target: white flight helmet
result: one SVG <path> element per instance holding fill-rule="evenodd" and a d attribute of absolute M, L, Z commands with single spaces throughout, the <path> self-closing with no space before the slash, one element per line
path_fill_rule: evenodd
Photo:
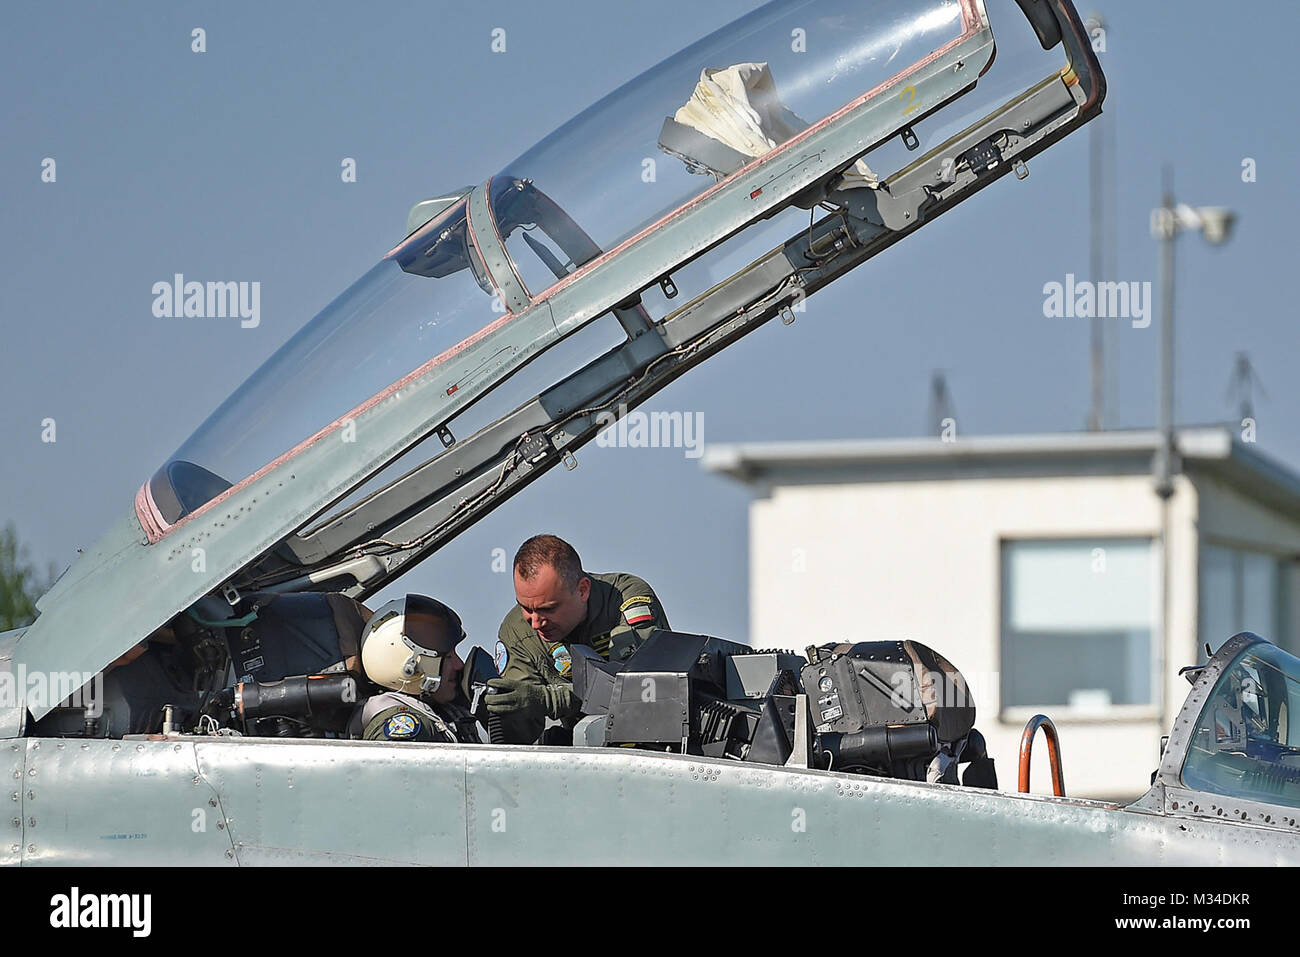
<path fill-rule="evenodd" d="M 435 692 L 440 685 L 443 660 L 465 636 L 460 618 L 452 609 L 435 599 L 413 594 L 385 604 L 371 617 L 361 636 L 360 651 L 362 668 L 370 680 L 388 689 L 415 695 Z"/>

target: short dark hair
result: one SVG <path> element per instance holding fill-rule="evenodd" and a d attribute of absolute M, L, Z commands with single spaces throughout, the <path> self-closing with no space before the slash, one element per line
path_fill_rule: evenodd
<path fill-rule="evenodd" d="M 554 569 L 561 580 L 571 591 L 576 589 L 583 574 L 581 559 L 575 549 L 571 545 L 555 535 L 542 534 L 531 537 L 520 546 L 514 558 L 514 570 L 526 581 L 533 581 L 541 567 L 548 565 Z"/>

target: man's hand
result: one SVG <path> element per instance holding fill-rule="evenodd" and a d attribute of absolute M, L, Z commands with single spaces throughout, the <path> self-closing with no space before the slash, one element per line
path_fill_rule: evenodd
<path fill-rule="evenodd" d="M 508 714 L 520 712 L 530 715 L 545 715 L 558 718 L 561 704 L 559 690 L 540 682 L 509 678 L 493 678 L 488 681 L 489 693 L 486 697 L 486 706 L 490 714 Z"/>

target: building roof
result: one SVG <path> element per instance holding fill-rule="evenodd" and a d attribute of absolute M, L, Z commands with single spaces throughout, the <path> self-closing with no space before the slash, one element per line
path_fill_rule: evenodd
<path fill-rule="evenodd" d="M 1157 430 L 1118 431 L 959 437 L 950 442 L 931 437 L 895 439 L 798 441 L 707 445 L 702 461 L 703 468 L 763 490 L 779 485 L 1006 477 L 1138 474 L 1149 473 L 1162 437 Z M 1187 473 L 1212 475 L 1280 510 L 1300 514 L 1300 474 L 1259 452 L 1228 427 L 1210 426 L 1177 429 L 1176 445 Z"/>

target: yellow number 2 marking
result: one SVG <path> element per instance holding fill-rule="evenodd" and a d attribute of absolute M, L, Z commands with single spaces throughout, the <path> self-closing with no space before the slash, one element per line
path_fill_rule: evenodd
<path fill-rule="evenodd" d="M 909 105 L 903 112 L 904 116 L 918 108 L 914 102 L 916 94 L 915 86 L 907 86 L 899 94 L 900 99 L 906 98 Z"/>

